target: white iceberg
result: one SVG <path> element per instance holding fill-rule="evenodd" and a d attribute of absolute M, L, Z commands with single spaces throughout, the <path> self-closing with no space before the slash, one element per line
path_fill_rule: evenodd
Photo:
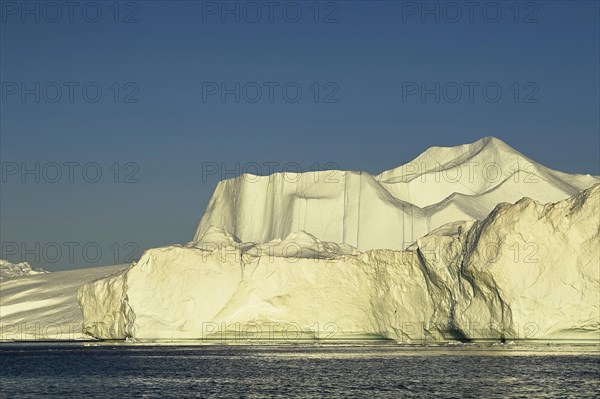
<path fill-rule="evenodd" d="M 402 342 L 429 342 L 476 339 L 599 340 L 600 336 L 600 234 L 600 177 L 587 175 L 571 175 L 545 168 L 494 138 L 485 138 L 474 143 L 450 148 L 433 147 L 409 163 L 376 176 L 361 172 L 328 171 L 264 176 L 245 175 L 219 183 L 191 243 L 147 250 L 135 264 L 25 276 L 0 281 L 0 339 L 187 339 L 219 341 L 292 341 L 304 339 L 390 339 Z"/>
<path fill-rule="evenodd" d="M 38 274 L 47 273 L 49 272 L 40 268 L 32 268 L 27 262 L 13 263 L 6 260 L 0 259 L 0 280 L 12 279 L 13 278 L 33 275 Z"/>
<path fill-rule="evenodd" d="M 123 269 L 126 265 L 113 266 L 79 269 L 47 273 L 38 273 L 22 277 L 7 279 L 0 281 L 0 341 L 16 341 L 31 340 L 35 341 L 56 340 L 74 340 L 89 339 L 89 336 L 83 333 L 82 324 L 82 314 L 77 301 L 77 291 L 83 284 L 109 275 Z"/>
<path fill-rule="evenodd" d="M 543 205 L 531 199 L 523 199 L 514 204 L 501 203 L 483 220 L 452 223 L 420 238 L 406 251 L 379 249 L 362 253 L 349 249 L 335 256 L 328 250 L 337 244 L 321 242 L 305 233 L 297 234 L 298 241 L 284 239 L 277 243 L 292 242 L 296 248 L 308 248 L 308 256 L 284 256 L 279 245 L 245 244 L 232 235 L 217 229 L 209 229 L 204 238 L 187 246 L 171 246 L 148 250 L 137 263 L 117 274 L 83 285 L 78 294 L 84 316 L 84 332 L 99 338 L 242 340 L 246 339 L 289 340 L 304 338 L 385 338 L 403 342 L 442 341 L 457 339 L 539 339 L 596 340 L 600 338 L 600 280 L 597 272 L 600 255 L 600 184 L 560 202 Z M 326 256 L 313 256 L 323 248 Z"/>

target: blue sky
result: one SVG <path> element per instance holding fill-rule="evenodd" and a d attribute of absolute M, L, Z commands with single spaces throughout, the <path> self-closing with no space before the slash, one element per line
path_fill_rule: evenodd
<path fill-rule="evenodd" d="M 2 93 L 0 154 L 3 165 L 1 201 L 1 256 L 54 270 L 109 264 L 135 257 L 146 247 L 189 242 L 219 177 L 230 177 L 245 166 L 259 164 L 265 173 L 269 162 L 303 170 L 327 166 L 378 173 L 407 162 L 432 145 L 457 145 L 494 135 L 542 164 L 565 172 L 599 174 L 599 2 L 589 1 L 481 2 L 471 11 L 463 3 L 371 1 L 323 2 L 234 2 L 166 1 L 120 2 L 116 8 L 113 1 L 79 2 L 73 10 L 61 3 L 3 1 L 0 45 Z M 201 172 L 216 165 L 217 173 L 207 176 Z"/>

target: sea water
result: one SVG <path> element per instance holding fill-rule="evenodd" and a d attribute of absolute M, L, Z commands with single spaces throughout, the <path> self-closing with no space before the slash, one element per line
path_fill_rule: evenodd
<path fill-rule="evenodd" d="M 119 398 L 130 397 L 163 398 L 214 397 L 224 398 L 285 397 L 303 398 L 418 397 L 470 398 L 594 397 L 600 393 L 600 347 L 493 345 L 410 346 L 384 345 L 316 345 L 246 346 L 242 345 L 180 346 L 102 344 L 93 346 L 81 344 L 58 345 L 38 344 L 0 344 L 0 398 L 28 398 L 39 397 L 62 398 Z"/>

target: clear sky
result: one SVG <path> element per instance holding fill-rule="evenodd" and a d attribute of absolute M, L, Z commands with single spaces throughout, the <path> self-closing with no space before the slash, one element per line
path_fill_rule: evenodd
<path fill-rule="evenodd" d="M 266 173 L 272 161 L 291 171 L 330 167 L 379 173 L 408 161 L 432 145 L 459 145 L 494 135 L 545 166 L 567 172 L 599 174 L 599 145 L 599 3 L 595 1 L 474 2 L 314 1 L 216 2 L 187 1 L 79 2 L 2 1 L 0 52 L 2 91 L 0 123 L 2 172 L 1 227 L 2 257 L 54 270 L 125 262 L 140 255 L 144 248 L 190 241 L 219 177 L 230 177 L 244 170 Z"/>

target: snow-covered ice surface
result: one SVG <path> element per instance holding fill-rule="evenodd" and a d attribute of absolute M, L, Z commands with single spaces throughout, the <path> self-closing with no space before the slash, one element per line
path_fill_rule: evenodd
<path fill-rule="evenodd" d="M 432 147 L 407 164 L 374 176 L 364 172 L 342 171 L 328 171 L 299 173 L 278 173 L 267 176 L 242 175 L 236 178 L 223 180 L 218 184 L 198 227 L 194 240 L 199 240 L 210 227 L 218 227 L 233 234 L 244 242 L 262 243 L 300 231 L 305 231 L 323 241 L 348 244 L 362 251 L 370 249 L 404 249 L 417 239 L 443 224 L 460 220 L 482 220 L 499 202 L 514 202 L 523 197 L 529 197 L 544 203 L 562 200 L 600 182 L 597 176 L 567 174 L 544 167 L 494 137 L 487 137 L 473 143 L 454 147 Z"/>
<path fill-rule="evenodd" d="M 482 221 L 455 222 L 444 226 L 419 239 L 406 251 L 379 249 L 360 253 L 345 244 L 341 251 L 338 244 L 323 242 L 306 233 L 293 233 L 292 237 L 263 244 L 244 243 L 231 234 L 213 227 L 201 239 L 184 246 L 170 246 L 148 250 L 137 263 L 117 274 L 85 285 L 77 293 L 83 310 L 85 332 L 99 338 L 240 340 L 259 337 L 268 341 L 297 339 L 303 337 L 346 339 L 386 338 L 402 342 L 440 341 L 474 339 L 599 340 L 600 336 L 600 280 L 598 264 L 600 257 L 600 188 L 599 184 L 562 201 L 544 205 L 530 199 L 522 199 L 514 204 L 501 203 Z M 286 242 L 293 244 L 293 256 L 281 244 Z"/>
<path fill-rule="evenodd" d="M 123 269 L 126 265 L 100 267 L 80 269 L 18 277 L 0 281 L 0 340 L 66 340 L 89 339 L 82 331 L 82 313 L 77 302 L 77 291 L 83 284 L 109 275 Z"/>
<path fill-rule="evenodd" d="M 28 276 L 38 274 L 46 273 L 48 272 L 40 268 L 33 268 L 26 262 L 16 263 L 12 263 L 6 260 L 0 259 L 0 280 L 4 280 L 17 277 Z"/>

